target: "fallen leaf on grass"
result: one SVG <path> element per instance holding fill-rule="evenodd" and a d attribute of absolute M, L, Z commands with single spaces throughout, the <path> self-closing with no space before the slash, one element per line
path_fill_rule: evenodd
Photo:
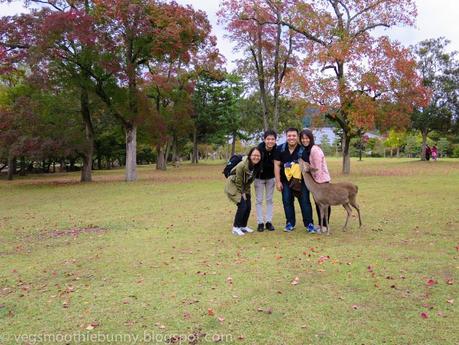
<path fill-rule="evenodd" d="M 214 316 L 215 314 L 212 308 L 208 308 L 207 314 L 210 316 Z"/>
<path fill-rule="evenodd" d="M 262 312 L 268 314 L 272 314 L 272 308 L 267 308 L 265 309 L 261 307 L 257 308 L 258 313 L 259 312 Z"/>
<path fill-rule="evenodd" d="M 223 323 L 225 320 L 225 318 L 223 317 L 219 317 L 217 318 L 220 323 Z"/>
<path fill-rule="evenodd" d="M 447 300 L 447 303 L 452 304 L 454 304 L 454 299 L 451 299 Z"/>
<path fill-rule="evenodd" d="M 188 312 L 184 312 L 183 317 L 184 319 L 189 320 L 191 318 L 191 314 Z"/>
<path fill-rule="evenodd" d="M 318 259 L 318 264 L 322 264 L 326 261 L 330 259 L 330 256 L 326 255 L 328 256 L 320 256 L 319 261 Z"/>
<path fill-rule="evenodd" d="M 359 305 L 355 304 L 354 305 L 353 303 L 352 308 L 355 310 L 359 309 Z"/>
<path fill-rule="evenodd" d="M 449 285 L 453 285 L 454 282 L 453 279 L 449 279 L 445 282 Z"/>
<path fill-rule="evenodd" d="M 433 279 L 429 279 L 426 283 L 428 286 L 432 286 L 438 283 L 437 282 L 437 281 Z"/>
<path fill-rule="evenodd" d="M 420 313 L 421 318 L 425 319 L 429 318 L 428 314 L 425 312 L 421 312 L 423 313 Z"/>
<path fill-rule="evenodd" d="M 299 277 L 298 276 L 296 277 L 292 280 L 291 285 L 298 285 L 299 283 Z"/>
<path fill-rule="evenodd" d="M 86 328 L 86 330 L 92 330 L 97 327 L 99 326 L 99 322 L 93 322 L 89 324 Z"/>

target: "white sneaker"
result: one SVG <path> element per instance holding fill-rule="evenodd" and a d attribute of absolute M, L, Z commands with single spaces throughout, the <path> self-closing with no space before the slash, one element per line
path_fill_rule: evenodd
<path fill-rule="evenodd" d="M 254 230 L 249 227 L 246 226 L 246 227 L 241 228 L 241 230 L 245 232 L 250 233 L 254 232 Z"/>
<path fill-rule="evenodd" d="M 242 232 L 241 228 L 235 227 L 233 227 L 232 232 L 232 234 L 239 236 L 240 236 L 244 235 L 244 232 Z"/>

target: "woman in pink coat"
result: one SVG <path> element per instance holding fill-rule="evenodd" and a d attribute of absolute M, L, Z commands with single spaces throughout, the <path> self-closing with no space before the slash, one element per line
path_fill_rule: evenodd
<path fill-rule="evenodd" d="M 431 152 L 432 160 L 436 161 L 438 156 L 438 150 L 435 144 L 431 149 Z"/>
<path fill-rule="evenodd" d="M 311 170 L 311 174 L 316 183 L 329 183 L 331 180 L 324 154 L 321 148 L 315 144 L 313 133 L 310 129 L 305 129 L 300 132 L 300 139 L 301 143 L 304 148 L 302 156 L 303 160 L 311 165 L 311 167 L 317 169 L 313 173 Z M 328 215 L 328 219 L 322 219 L 322 224 L 328 227 L 329 220 L 331 212 L 331 208 L 329 205 Z M 320 219 L 320 211 L 318 205 L 316 204 L 317 217 Z"/>

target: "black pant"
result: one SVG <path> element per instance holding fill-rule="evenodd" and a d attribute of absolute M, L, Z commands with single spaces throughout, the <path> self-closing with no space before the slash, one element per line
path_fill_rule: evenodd
<path fill-rule="evenodd" d="M 325 215 L 322 219 L 322 225 L 326 227 L 328 227 L 328 225 L 331 213 L 331 208 L 329 205 L 328 210 L 328 219 L 325 219 Z M 320 209 L 318 205 L 316 203 L 316 209 L 318 220 L 317 226 L 318 225 L 320 224 Z"/>
<path fill-rule="evenodd" d="M 246 195 L 246 200 L 242 197 L 241 196 L 241 201 L 237 204 L 238 208 L 236 213 L 233 226 L 236 227 L 246 227 L 247 225 L 250 214 L 251 208 L 251 202 L 250 195 Z"/>

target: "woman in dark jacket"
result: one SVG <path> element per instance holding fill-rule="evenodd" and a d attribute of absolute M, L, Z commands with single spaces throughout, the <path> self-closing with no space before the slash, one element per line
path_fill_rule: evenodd
<path fill-rule="evenodd" d="M 232 169 L 231 174 L 227 179 L 225 187 L 225 192 L 230 200 L 236 204 L 238 208 L 234 220 L 232 233 L 239 236 L 243 235 L 248 232 L 254 232 L 247 225 L 251 209 L 251 202 L 250 193 L 251 185 L 255 178 L 256 173 L 259 167 L 261 159 L 261 151 L 257 148 L 252 148 L 246 157 Z"/>

